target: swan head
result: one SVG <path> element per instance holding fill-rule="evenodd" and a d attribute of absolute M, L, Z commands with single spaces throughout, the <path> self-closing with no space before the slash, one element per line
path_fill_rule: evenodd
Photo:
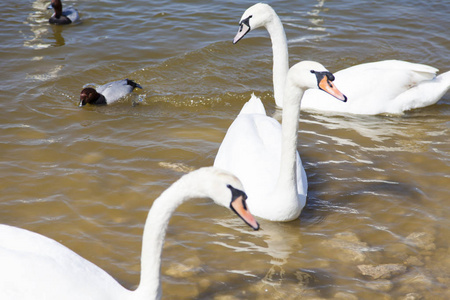
<path fill-rule="evenodd" d="M 246 10 L 242 16 L 239 25 L 239 29 L 232 43 L 235 44 L 245 36 L 249 32 L 254 29 L 264 26 L 271 21 L 276 14 L 274 10 L 267 4 L 263 3 L 257 3 Z"/>
<path fill-rule="evenodd" d="M 303 90 L 312 89 L 319 89 L 333 96 L 339 100 L 345 102 L 347 101 L 347 97 L 337 89 L 333 82 L 335 78 L 333 74 L 326 69 L 323 65 L 317 62 L 311 61 L 303 61 L 296 64 L 292 67 L 290 69 L 287 76 L 287 80 L 291 82 L 295 85 Z"/>
<path fill-rule="evenodd" d="M 202 172 L 202 169 L 205 173 L 205 178 L 214 178 L 214 180 L 203 180 L 202 184 L 205 191 L 205 196 L 211 198 L 216 203 L 222 206 L 229 207 L 234 212 L 246 223 L 255 230 L 259 230 L 259 225 L 253 216 L 249 211 L 246 201 L 247 197 L 241 182 L 237 177 L 227 171 L 212 167 L 208 167 L 197 170 Z"/>

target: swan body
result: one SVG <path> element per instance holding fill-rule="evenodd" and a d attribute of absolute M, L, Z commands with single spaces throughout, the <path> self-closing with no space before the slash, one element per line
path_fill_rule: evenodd
<path fill-rule="evenodd" d="M 235 176 L 229 173 L 215 168 L 209 167 L 194 171 L 182 177 L 156 199 L 149 213 L 144 227 L 141 262 L 141 279 L 138 288 L 134 291 L 127 290 L 123 287 L 112 277 L 100 268 L 54 240 L 30 231 L 6 225 L 0 225 L 0 299 L 19 299 L 23 300 L 56 299 L 77 299 L 108 300 L 119 299 L 123 300 L 132 299 L 161 299 L 160 267 L 163 242 L 170 217 L 177 206 L 190 198 L 209 197 L 219 204 L 225 206 L 229 206 L 248 224 L 256 230 L 260 227 L 245 207 L 246 195 L 240 182 Z"/>
<path fill-rule="evenodd" d="M 48 9 L 54 8 L 54 14 L 50 17 L 49 22 L 49 23 L 59 25 L 64 25 L 74 23 L 78 21 L 79 21 L 79 15 L 78 11 L 74 8 L 72 7 L 68 7 L 63 9 L 62 5 L 61 0 L 51 0 L 51 4 Z"/>
<path fill-rule="evenodd" d="M 434 104 L 443 97 L 450 87 L 450 71 L 436 76 L 437 69 L 426 65 L 396 60 L 388 60 L 357 65 L 335 73 L 336 83 L 349 99 L 347 103 L 334 102 L 329 95 L 312 90 L 307 91 L 301 108 L 309 110 L 317 110 L 370 115 L 386 113 L 391 114 L 401 114 L 406 111 L 427 106 Z"/>
<path fill-rule="evenodd" d="M 304 91 L 309 88 L 322 88 L 324 82 L 331 88 L 327 91 L 335 95 L 339 100 L 346 101 L 345 97 L 332 84 L 332 75 L 319 63 L 306 61 L 297 64 L 291 68 L 287 75 L 286 88 L 284 92 L 286 100 L 282 118 L 282 125 L 272 118 L 267 116 L 261 100 L 253 95 L 230 126 L 219 149 L 214 162 L 214 166 L 230 171 L 238 177 L 246 187 L 248 195 L 248 203 L 253 215 L 272 221 L 289 221 L 297 219 L 306 203 L 307 187 L 307 178 L 299 155 L 297 151 L 297 134 L 301 99 Z"/>
<path fill-rule="evenodd" d="M 132 92 L 136 88 L 143 88 L 138 84 L 132 80 L 127 79 L 123 79 L 105 84 L 100 86 L 95 89 L 91 87 L 87 87 L 82 90 L 80 94 L 80 98 L 79 107 L 83 106 L 87 104 L 100 105 L 110 104 L 119 100 L 123 97 Z"/>
<path fill-rule="evenodd" d="M 437 76 L 438 69 L 425 65 L 396 60 L 387 60 L 357 65 L 335 73 L 335 83 L 348 98 L 346 103 L 334 101 L 331 96 L 316 90 L 307 91 L 303 97 L 301 109 L 372 115 L 384 113 L 400 114 L 405 111 L 431 105 L 440 100 L 450 88 L 450 71 Z M 265 27 L 269 33 L 272 42 L 273 56 L 273 69 L 274 97 L 277 106 L 283 107 L 283 88 L 289 63 L 287 42 L 283 26 L 276 12 L 268 4 L 258 3 L 247 9 L 242 16 L 238 33 L 232 43 L 236 43 L 250 31 L 259 27 Z"/>

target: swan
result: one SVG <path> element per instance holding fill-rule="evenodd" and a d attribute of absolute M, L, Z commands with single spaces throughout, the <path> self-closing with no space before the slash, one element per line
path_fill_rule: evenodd
<path fill-rule="evenodd" d="M 185 201 L 192 198 L 211 198 L 217 203 L 224 206 L 228 206 L 255 230 L 259 230 L 259 225 L 246 207 L 246 196 L 241 183 L 235 176 L 225 171 L 212 167 L 206 167 L 194 171 L 183 176 L 160 195 L 154 202 L 148 214 L 143 233 L 140 283 L 137 289 L 133 291 L 128 290 L 120 285 L 113 277 L 100 268 L 54 240 L 30 231 L 7 225 L 0 225 L 0 299 L 34 299 L 90 299 L 94 300 L 161 299 L 160 269 L 162 248 L 169 220 L 175 208 Z"/>
<path fill-rule="evenodd" d="M 136 88 L 143 88 L 138 84 L 132 80 L 127 79 L 123 79 L 105 84 L 96 88 L 89 87 L 83 88 L 80 94 L 80 98 L 79 107 L 83 106 L 87 104 L 100 105 L 110 104 L 117 101 L 121 98 L 132 92 Z"/>
<path fill-rule="evenodd" d="M 54 13 L 49 19 L 49 23 L 59 25 L 64 25 L 73 23 L 79 20 L 79 15 L 77 10 L 72 7 L 70 7 L 63 9 L 61 0 L 51 0 L 51 5 L 47 8 L 50 9 L 54 8 Z"/>
<path fill-rule="evenodd" d="M 253 95 L 249 101 L 245 103 L 239 114 L 230 126 L 220 146 L 214 162 L 214 166 L 230 171 L 240 179 L 246 188 L 249 197 L 248 203 L 253 215 L 272 221 L 290 221 L 298 218 L 306 202 L 307 186 L 307 178 L 297 150 L 297 138 L 300 110 L 300 104 L 304 91 L 310 88 L 320 89 L 332 95 L 342 101 L 346 101 L 346 97 L 333 85 L 334 76 L 319 63 L 310 61 L 303 61 L 293 66 L 288 72 L 286 82 L 284 108 L 282 114 L 282 125 L 272 118 L 267 116 L 261 100 Z"/>
<path fill-rule="evenodd" d="M 317 90 L 310 90 L 305 93 L 301 105 L 301 109 L 371 115 L 384 113 L 395 114 L 400 114 L 405 111 L 435 104 L 450 88 L 450 70 L 436 77 L 437 68 L 425 65 L 396 60 L 387 60 L 383 61 L 360 64 L 335 73 L 335 83 L 339 88 L 349 99 L 347 103 L 335 101 L 328 95 Z M 234 45 L 241 40 L 248 32 L 259 27 L 265 27 L 269 33 L 272 42 L 273 58 L 273 74 L 274 96 L 277 107 L 283 107 L 283 90 L 289 65 L 287 41 L 283 26 L 277 14 L 268 4 L 258 3 L 247 9 L 242 16 L 239 25 L 239 29 L 233 41 Z"/>

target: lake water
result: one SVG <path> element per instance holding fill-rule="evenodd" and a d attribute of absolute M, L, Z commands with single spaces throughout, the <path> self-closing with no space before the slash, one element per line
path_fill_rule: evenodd
<path fill-rule="evenodd" d="M 32 230 L 57 240 L 107 271 L 127 288 L 134 289 L 139 279 L 141 238 L 144 221 L 154 199 L 173 182 L 187 171 L 212 164 L 227 129 L 252 92 L 261 97 L 269 114 L 277 113 L 273 99 L 272 80 L 272 53 L 267 31 L 255 30 L 235 46 L 231 44 L 241 15 L 254 1 L 63 1 L 64 6 L 74 5 L 81 14 L 81 24 L 60 27 L 48 25 L 47 1 L 19 1 L 0 2 L 0 144 L 0 222 Z M 272 223 L 261 220 L 261 230 L 255 233 L 227 210 L 205 199 L 182 204 L 171 220 L 163 253 L 163 299 L 449 299 L 450 271 L 449 222 L 450 158 L 450 92 L 436 104 L 397 116 L 358 116 L 301 112 L 298 149 L 308 176 L 309 186 L 307 204 L 298 220 L 287 223 Z M 450 6 L 444 1 L 312 1 L 269 1 L 284 23 L 288 39 L 291 64 L 304 59 L 320 61 L 332 72 L 360 63 L 388 59 L 400 59 L 434 66 L 442 72 L 450 70 Z M 118 103 L 103 107 L 78 107 L 79 93 L 86 83 L 102 84 L 124 78 L 133 79 L 144 87 Z M 366 265 L 393 269 L 382 276 L 370 275 Z"/>

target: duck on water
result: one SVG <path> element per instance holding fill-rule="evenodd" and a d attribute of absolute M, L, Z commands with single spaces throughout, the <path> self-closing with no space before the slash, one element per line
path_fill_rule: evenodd
<path fill-rule="evenodd" d="M 105 84 L 100 86 L 96 88 L 90 87 L 83 88 L 80 94 L 80 99 L 79 106 L 81 107 L 87 104 L 98 105 L 103 105 L 110 104 L 119 100 L 123 97 L 132 92 L 136 88 L 143 89 L 140 85 L 132 80 L 128 79 L 124 79 Z"/>
<path fill-rule="evenodd" d="M 71 24 L 76 22 L 79 21 L 79 14 L 77 10 L 75 8 L 71 7 L 63 8 L 61 0 L 51 0 L 51 4 L 48 8 L 48 9 L 52 9 L 54 10 L 54 14 L 49 18 L 49 22 L 50 24 L 61 25 Z"/>

